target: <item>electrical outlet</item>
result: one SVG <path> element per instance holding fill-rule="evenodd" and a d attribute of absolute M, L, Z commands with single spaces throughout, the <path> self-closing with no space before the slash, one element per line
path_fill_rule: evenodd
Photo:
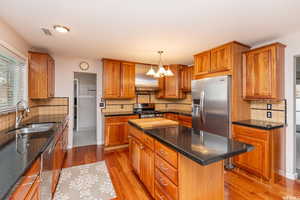
<path fill-rule="evenodd" d="M 267 118 L 272 118 L 272 112 L 267 112 Z"/>
<path fill-rule="evenodd" d="M 105 108 L 105 103 L 104 102 L 100 102 L 99 105 L 100 108 Z"/>
<path fill-rule="evenodd" d="M 272 104 L 267 104 L 267 110 L 272 110 Z"/>

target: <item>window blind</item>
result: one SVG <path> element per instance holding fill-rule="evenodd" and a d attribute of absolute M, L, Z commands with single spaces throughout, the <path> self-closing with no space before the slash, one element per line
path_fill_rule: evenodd
<path fill-rule="evenodd" d="M 17 102 L 22 99 L 25 99 L 25 60 L 12 52 L 6 48 L 0 45 L 0 113 L 7 112 L 14 110 Z"/>

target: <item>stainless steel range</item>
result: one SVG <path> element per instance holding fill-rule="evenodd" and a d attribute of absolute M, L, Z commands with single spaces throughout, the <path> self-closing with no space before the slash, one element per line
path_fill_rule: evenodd
<path fill-rule="evenodd" d="M 158 111 L 155 111 L 155 104 L 149 103 L 146 103 L 142 104 L 135 104 L 134 107 L 134 113 L 139 114 L 139 118 L 150 118 L 159 117 L 163 117 L 163 113 Z"/>

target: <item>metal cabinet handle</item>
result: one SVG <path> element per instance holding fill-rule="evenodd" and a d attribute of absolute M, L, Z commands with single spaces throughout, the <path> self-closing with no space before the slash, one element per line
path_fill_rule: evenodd
<path fill-rule="evenodd" d="M 164 156 L 168 155 L 167 154 L 164 150 L 160 149 L 159 151 L 161 155 L 162 154 Z"/>
<path fill-rule="evenodd" d="M 140 148 L 141 150 L 144 149 L 144 145 L 141 145 Z"/>
<path fill-rule="evenodd" d="M 164 182 L 163 178 L 159 178 L 159 183 L 164 186 L 168 186 L 168 183 Z"/>
<path fill-rule="evenodd" d="M 159 194 L 158 195 L 159 199 L 161 200 L 165 200 L 165 198 Z"/>
<path fill-rule="evenodd" d="M 160 164 L 160 168 L 164 171 L 168 171 L 169 168 L 168 167 L 164 167 L 164 165 L 162 164 Z"/>

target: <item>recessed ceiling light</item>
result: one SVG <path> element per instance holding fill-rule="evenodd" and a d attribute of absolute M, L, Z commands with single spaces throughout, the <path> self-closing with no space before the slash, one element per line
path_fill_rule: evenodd
<path fill-rule="evenodd" d="M 70 31 L 70 29 L 68 27 L 59 25 L 54 25 L 53 27 L 55 31 L 59 32 L 60 33 L 66 33 Z"/>

